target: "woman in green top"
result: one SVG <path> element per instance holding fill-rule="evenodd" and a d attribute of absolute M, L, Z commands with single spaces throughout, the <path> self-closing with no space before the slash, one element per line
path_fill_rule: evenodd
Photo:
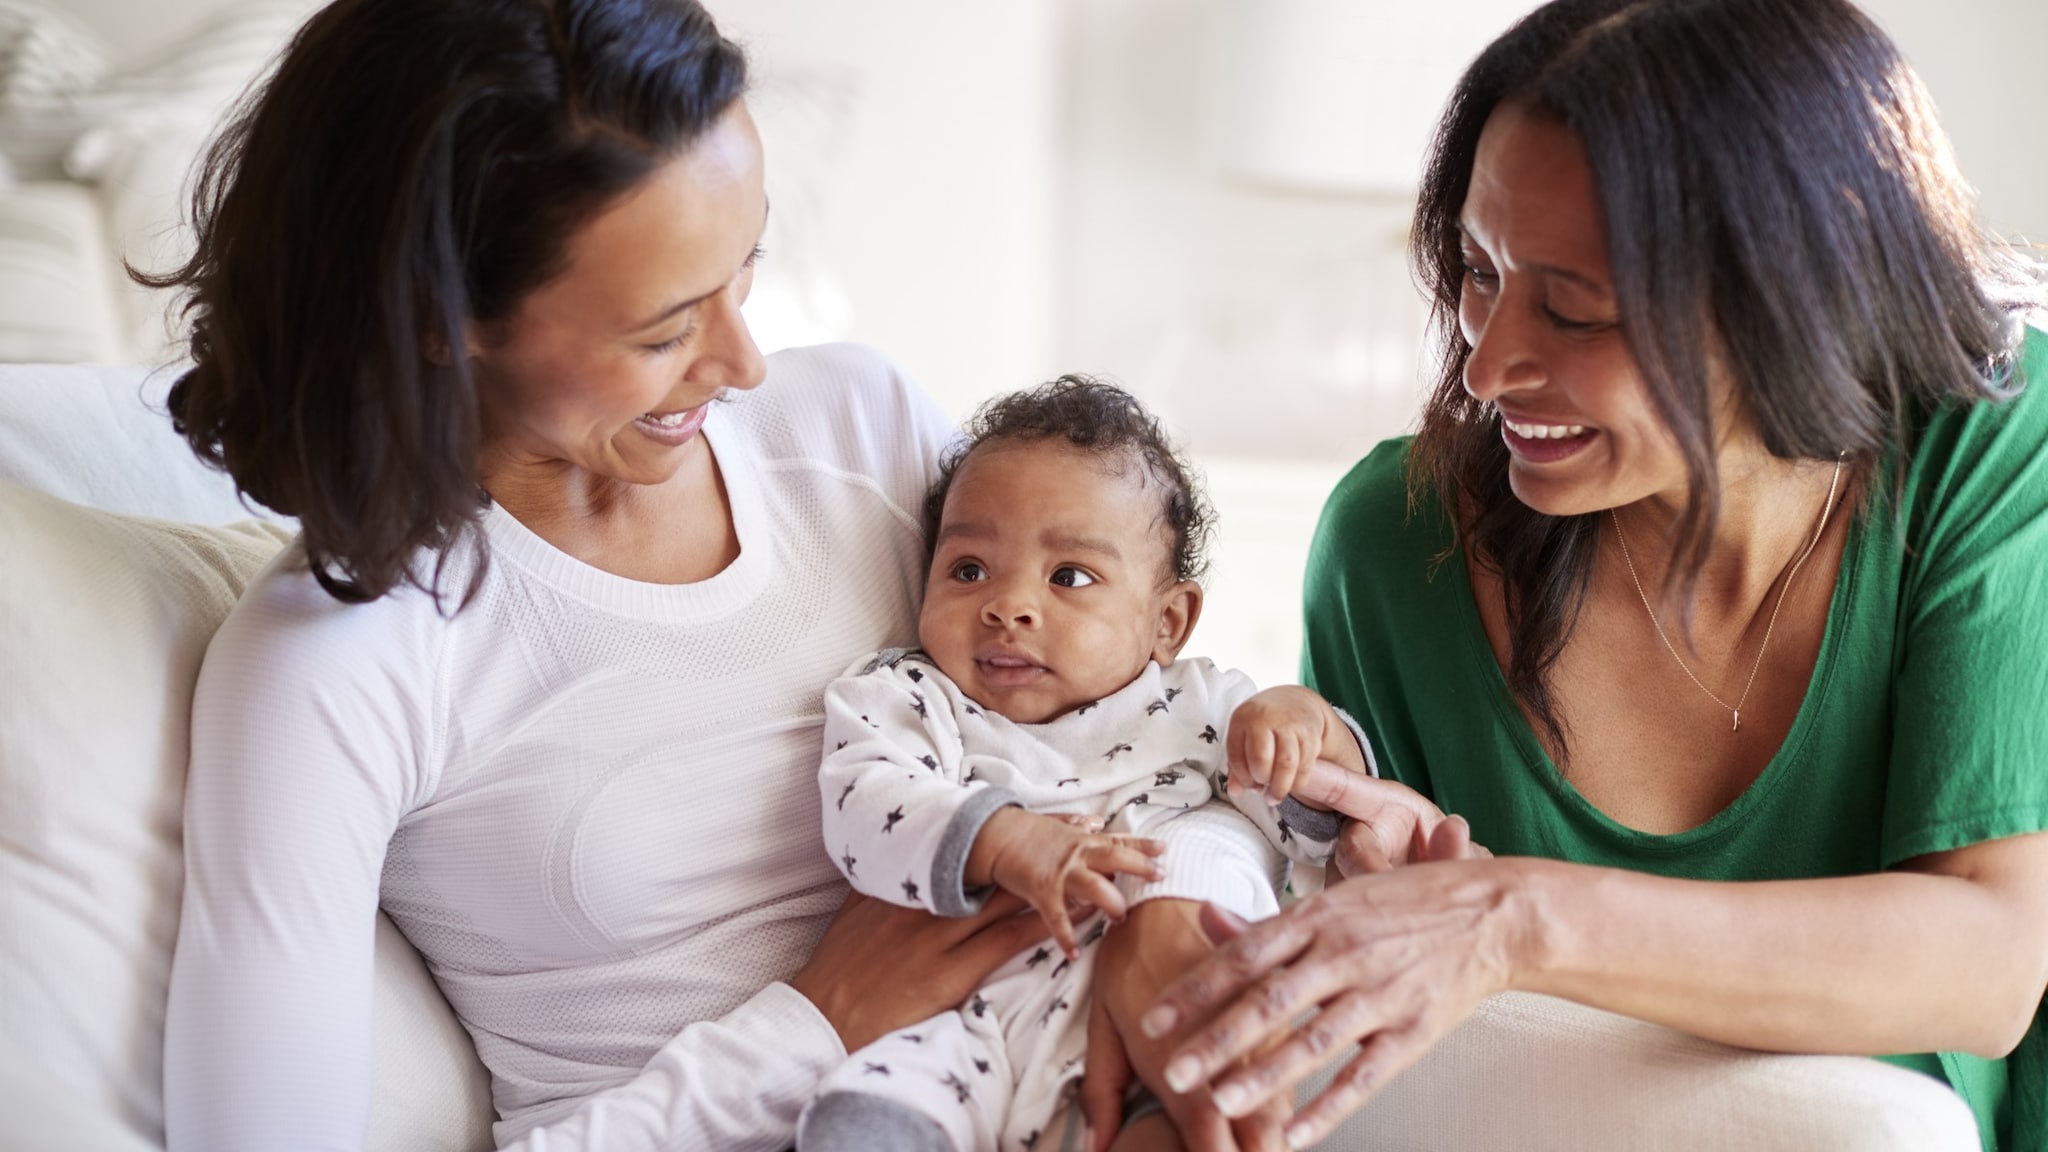
<path fill-rule="evenodd" d="M 2048 338 L 2023 326 L 2037 282 L 1982 238 L 1922 88 L 1886 37 L 1845 0 L 1558 0 L 1526 18 L 1474 62 L 1451 100 L 1424 181 L 1413 246 L 1445 342 L 1442 372 L 1415 438 L 1384 443 L 1346 478 L 1328 503 L 1308 565 L 1305 680 L 1362 722 L 1383 772 L 1464 819 L 1495 859 L 1460 859 L 1454 828 L 1409 850 L 1415 808 L 1391 809 L 1350 832 L 1352 878 L 1250 930 L 1209 920 L 1211 935 L 1235 938 L 1153 1004 L 1146 1031 L 1184 1035 L 1166 1075 L 1177 1089 L 1207 1084 L 1225 1115 L 1245 1114 L 1357 1039 L 1364 1051 L 1288 1131 L 1297 1147 L 1319 1138 L 1493 992 L 1543 991 L 1753 1049 L 1885 1055 L 1950 1081 L 1976 1113 L 1986 1148 L 2039 1148 L 2048 1137 L 2048 1039 L 2037 1014 L 2048 978 L 2048 383 Z"/>

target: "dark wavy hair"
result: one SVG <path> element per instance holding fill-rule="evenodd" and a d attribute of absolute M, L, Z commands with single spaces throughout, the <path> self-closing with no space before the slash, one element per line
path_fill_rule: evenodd
<path fill-rule="evenodd" d="M 937 477 L 925 496 L 923 511 L 928 569 L 932 561 L 945 502 L 955 476 L 975 452 L 991 444 L 1058 439 L 1113 462 L 1120 457 L 1135 457 L 1160 492 L 1159 523 L 1171 539 L 1166 570 L 1169 581 L 1199 580 L 1207 570 L 1207 545 L 1216 519 L 1194 468 L 1185 460 L 1162 427 L 1134 396 L 1114 385 L 1083 374 L 1067 374 L 1040 386 L 993 398 L 978 408 L 965 429 L 965 438 L 951 446 L 941 458 Z"/>
<path fill-rule="evenodd" d="M 502 318 L 562 268 L 566 239 L 584 222 L 699 138 L 744 92 L 746 60 L 695 0 L 335 0 L 299 30 L 272 77 L 244 101 L 204 159 L 191 204 L 198 246 L 187 264 L 160 276 L 130 272 L 149 287 L 188 289 L 190 370 L 175 383 L 168 402 L 176 427 L 202 459 L 228 472 L 246 496 L 300 521 L 311 569 L 326 590 L 345 603 L 375 600 L 402 583 L 434 588 L 450 550 L 480 533 L 478 400 L 461 351 L 470 324 Z M 422 551 L 437 556 L 431 576 L 415 570 Z"/>
<path fill-rule="evenodd" d="M 1546 681 L 1582 605 L 1597 547 L 1598 517 L 1541 515 L 1515 499 L 1495 415 L 1463 390 L 1469 352 L 1456 320 L 1465 271 L 1458 226 L 1482 129 L 1495 108 L 1509 101 L 1560 121 L 1583 140 L 1603 212 L 1621 330 L 1659 412 L 1677 437 L 1690 475 L 1688 507 L 1679 522 L 1667 589 L 1691 597 L 1719 511 L 1708 384 L 1712 363 L 1723 365 L 1774 456 L 1832 461 L 1845 452 L 1859 485 L 1867 485 L 1884 450 L 1899 448 L 1894 484 L 1901 483 L 1913 412 L 1936 405 L 2002 396 L 2014 387 L 2023 311 L 2040 299 L 2038 283 L 1978 230 L 1973 204 L 1919 80 L 1880 28 L 1846 0 L 1555 0 L 1523 19 L 1483 52 L 1458 82 L 1433 142 L 1414 220 L 1410 256 L 1430 297 L 1441 366 L 1410 455 L 1410 500 L 1441 500 L 1459 543 L 1503 581 L 1510 638 L 1509 687 L 1561 748 L 1567 742 Z"/>

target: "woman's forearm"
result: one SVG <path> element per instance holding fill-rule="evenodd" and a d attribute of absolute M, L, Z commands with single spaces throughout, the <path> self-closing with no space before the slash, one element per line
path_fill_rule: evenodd
<path fill-rule="evenodd" d="M 1501 861 L 1513 874 L 1532 931 L 1514 985 L 1663 1024 L 1725 1043 L 1768 1050 L 1873 1054 L 1951 1049 L 2001 1057 L 2019 1041 L 2039 1004 L 2048 974 L 2048 931 L 2044 931 L 2048 837 L 2028 837 L 1962 849 L 1962 868 L 1809 880 L 1745 883 L 1687 881 L 1541 860 Z"/>

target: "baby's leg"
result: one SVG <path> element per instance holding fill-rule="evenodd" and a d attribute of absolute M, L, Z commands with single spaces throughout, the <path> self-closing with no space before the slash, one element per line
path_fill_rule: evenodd
<path fill-rule="evenodd" d="M 971 1152 L 994 1147 L 1008 1100 L 1009 1075 L 999 1047 L 992 1051 L 964 1027 L 961 1013 L 955 1010 L 891 1034 L 858 1051 L 823 1081 L 818 1093 L 799 1120 L 796 1143 L 800 1152 Z"/>

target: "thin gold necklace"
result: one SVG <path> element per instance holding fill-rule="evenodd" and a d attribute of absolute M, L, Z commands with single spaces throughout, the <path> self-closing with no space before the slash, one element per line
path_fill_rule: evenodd
<path fill-rule="evenodd" d="M 1719 706 L 1731 712 L 1733 722 L 1731 732 L 1740 732 L 1740 711 L 1755 680 L 1781 608 L 1800 567 L 1818 544 L 1830 517 L 1843 462 L 1838 458 L 1815 533 L 1790 568 L 1768 621 L 1766 631 L 1741 694 L 1732 707 L 1705 685 L 1682 658 L 1664 631 L 1637 575 L 1617 512 L 1610 508 L 1610 513 L 1631 579 L 1659 637 L 1680 667 L 1696 686 Z"/>

